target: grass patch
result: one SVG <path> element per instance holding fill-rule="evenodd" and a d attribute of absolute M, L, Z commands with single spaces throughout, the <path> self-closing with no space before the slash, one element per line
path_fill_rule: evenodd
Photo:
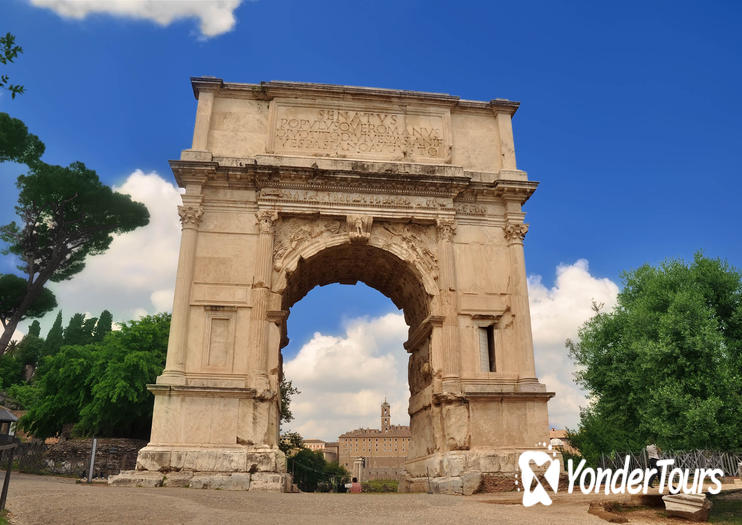
<path fill-rule="evenodd" d="M 715 498 L 712 500 L 713 504 L 709 518 L 709 522 L 730 525 L 742 525 L 742 498 L 738 497 L 729 497 Z"/>
<path fill-rule="evenodd" d="M 398 489 L 398 480 L 371 480 L 362 483 L 362 492 L 367 493 L 388 493 L 392 492 L 396 493 Z"/>

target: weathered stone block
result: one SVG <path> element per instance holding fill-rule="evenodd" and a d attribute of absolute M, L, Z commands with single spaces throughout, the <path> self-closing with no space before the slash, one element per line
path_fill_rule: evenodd
<path fill-rule="evenodd" d="M 286 480 L 284 478 L 289 477 L 284 474 L 260 472 L 252 473 L 251 482 L 251 490 L 256 491 L 266 491 L 281 492 L 285 491 Z"/>
<path fill-rule="evenodd" d="M 427 477 L 423 478 L 410 478 L 402 479 L 399 483 L 398 488 L 398 492 L 403 493 L 420 493 L 429 492 L 431 489 L 429 481 Z"/>
<path fill-rule="evenodd" d="M 662 497 L 668 515 L 673 516 L 680 517 L 694 521 L 707 521 L 712 505 L 711 501 L 707 498 L 705 494 L 670 494 Z"/>
<path fill-rule="evenodd" d="M 444 477 L 442 478 L 437 478 L 431 479 L 431 482 L 433 493 L 440 494 L 444 494 L 459 495 L 463 494 L 463 482 L 461 477 Z"/>
<path fill-rule="evenodd" d="M 189 484 L 190 488 L 199 489 L 226 489 L 230 484 L 231 478 L 231 474 L 218 474 L 210 472 L 202 473 L 204 472 L 196 472 L 193 476 Z"/>
<path fill-rule="evenodd" d="M 171 468 L 181 470 L 190 470 L 200 472 L 242 472 L 247 471 L 245 467 L 246 455 L 244 450 L 225 448 L 226 449 L 178 450 L 173 450 L 171 458 Z"/>
<path fill-rule="evenodd" d="M 136 470 L 151 471 L 169 470 L 171 458 L 171 451 L 149 450 L 146 447 L 139 451 L 136 464 Z"/>
<path fill-rule="evenodd" d="M 252 472 L 275 472 L 279 471 L 277 457 L 277 451 L 272 450 L 247 452 L 246 457 L 246 463 L 245 470 Z"/>
<path fill-rule="evenodd" d="M 164 475 L 158 472 L 142 471 L 138 471 L 125 471 L 109 478 L 108 484 L 112 486 L 127 487 L 147 487 L 149 488 L 162 486 Z"/>
<path fill-rule="evenodd" d="M 442 463 L 443 472 L 444 472 L 449 476 L 461 476 L 461 475 L 465 469 L 466 461 L 466 457 L 463 455 L 449 453 L 444 456 Z"/>
<path fill-rule="evenodd" d="M 462 490 L 464 495 L 471 495 L 478 492 L 481 483 L 482 477 L 481 472 L 476 472 L 472 471 L 470 472 L 466 472 L 461 476 L 462 480 Z"/>
<path fill-rule="evenodd" d="M 167 487 L 189 487 L 192 478 L 194 474 L 192 471 L 184 471 L 176 472 L 174 471 L 166 473 L 165 477 L 164 477 L 162 486 Z"/>

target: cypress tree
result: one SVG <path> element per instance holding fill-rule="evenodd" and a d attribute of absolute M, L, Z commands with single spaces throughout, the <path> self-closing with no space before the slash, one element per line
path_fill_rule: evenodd
<path fill-rule="evenodd" d="M 51 328 L 48 333 L 45 341 L 44 350 L 44 355 L 52 355 L 56 354 L 64 343 L 63 329 L 62 324 L 62 311 L 60 310 Z"/>
<path fill-rule="evenodd" d="M 93 335 L 93 341 L 102 341 L 106 335 L 112 331 L 112 314 L 108 310 L 104 310 L 101 314 L 97 322 Z"/>
<path fill-rule="evenodd" d="M 34 320 L 29 327 L 28 331 L 28 335 L 30 335 L 36 337 L 40 337 L 40 324 L 38 320 Z"/>

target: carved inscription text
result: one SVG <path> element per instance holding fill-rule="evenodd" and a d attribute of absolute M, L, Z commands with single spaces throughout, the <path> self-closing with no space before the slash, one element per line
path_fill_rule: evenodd
<path fill-rule="evenodd" d="M 311 153 L 329 156 L 383 158 L 393 159 L 414 158 L 444 159 L 448 154 L 444 114 L 382 111 L 369 111 L 335 108 L 304 107 L 278 104 L 275 109 L 273 136 L 273 148 L 275 152 Z"/>

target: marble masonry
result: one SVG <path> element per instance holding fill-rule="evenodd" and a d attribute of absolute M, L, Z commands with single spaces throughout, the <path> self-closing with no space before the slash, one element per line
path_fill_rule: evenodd
<path fill-rule="evenodd" d="M 283 455 L 278 449 L 282 348 L 288 343 L 287 320 L 290 307 L 316 285 L 363 282 L 387 295 L 404 313 L 410 334 L 400 351 L 409 353 L 410 443 L 401 490 L 427 490 L 428 476 L 438 492 L 473 492 L 481 475 L 513 475 L 520 452 L 548 439 L 547 403 L 551 395 L 535 374 L 523 244 L 528 228 L 521 208 L 538 186 L 516 167 L 511 121 L 519 103 L 501 99 L 473 101 L 445 94 L 289 82 L 231 83 L 210 76 L 191 79 L 197 105 L 192 146 L 170 163 L 178 184 L 185 189 L 178 212 L 183 226 L 166 369 L 150 388 L 155 400 L 150 443 L 138 453 L 137 470 L 122 474 L 114 483 L 151 485 L 175 483 L 255 490 L 286 490 L 290 485 Z"/>

